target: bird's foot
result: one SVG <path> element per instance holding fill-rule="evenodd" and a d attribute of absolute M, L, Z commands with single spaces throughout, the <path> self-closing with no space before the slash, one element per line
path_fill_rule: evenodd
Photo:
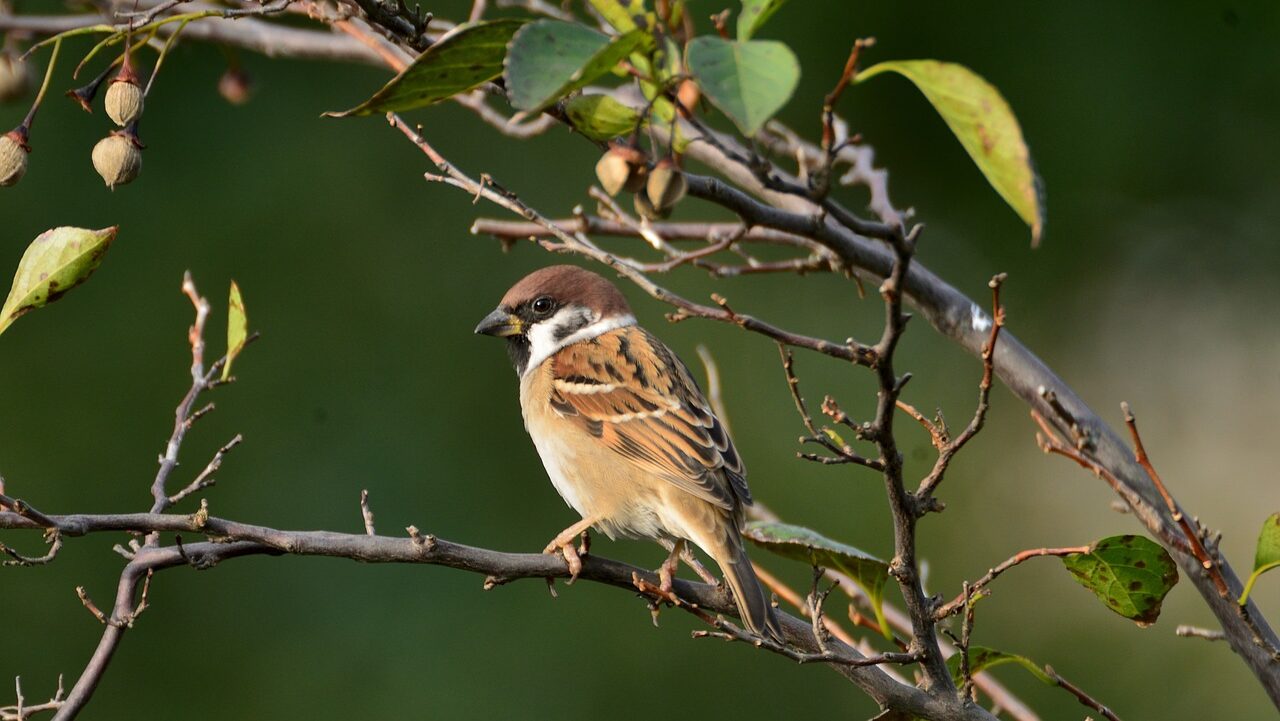
<path fill-rule="evenodd" d="M 589 541 L 588 528 L 594 523 L 593 519 L 585 519 L 562 531 L 542 551 L 547 554 L 559 553 L 563 556 L 570 574 L 568 584 L 572 584 L 581 572 L 583 566 L 581 558 L 589 552 Z M 574 546 L 580 535 L 582 539 L 582 544 L 581 548 Z"/>

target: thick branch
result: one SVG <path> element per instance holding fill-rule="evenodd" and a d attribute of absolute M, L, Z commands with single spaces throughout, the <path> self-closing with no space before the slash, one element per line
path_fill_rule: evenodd
<path fill-rule="evenodd" d="M 429 536 L 393 537 L 320 531 L 286 531 L 197 514 L 193 515 L 135 513 L 91 515 L 45 515 L 66 537 L 111 531 L 201 533 L 218 541 L 141 549 L 126 568 L 116 597 L 131 604 L 135 591 L 147 572 L 183 565 L 206 569 L 228 558 L 258 554 L 284 554 L 338 557 L 373 563 L 414 563 L 445 566 L 484 575 L 489 586 L 526 578 L 568 577 L 567 567 L 557 555 L 527 553 L 508 553 L 464 545 Z M 929 719 L 992 720 L 992 716 L 978 707 L 932 697 L 918 689 L 902 685 L 874 667 L 861 665 L 862 654 L 835 639 L 827 639 L 825 651 L 817 645 L 810 622 L 780 613 L 788 645 L 806 653 L 837 652 L 849 662 L 830 664 L 881 704 Z M 633 566 L 592 555 L 585 558 L 579 579 L 635 591 L 635 575 L 654 585 L 658 580 L 655 574 Z M 736 607 L 731 598 L 719 587 L 676 579 L 674 591 L 684 602 L 714 613 L 736 615 Z M 0 512 L 0 529 L 43 529 L 42 523 L 14 512 Z M 114 649 L 127 624 L 109 624 L 99 648 Z M 110 660 L 110 652 L 94 657 L 94 663 L 104 665 Z M 67 703 L 76 697 L 74 689 Z"/>

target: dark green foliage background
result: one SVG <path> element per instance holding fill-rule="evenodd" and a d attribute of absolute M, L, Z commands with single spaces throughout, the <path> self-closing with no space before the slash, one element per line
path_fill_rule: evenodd
<path fill-rule="evenodd" d="M 387 79 L 382 70 L 246 58 L 259 90 L 250 106 L 230 108 L 213 91 L 223 61 L 215 48 L 183 46 L 159 80 L 141 130 L 148 147 L 140 180 L 111 194 L 91 171 L 88 152 L 107 125 L 55 96 L 35 126 L 31 172 L 18 188 L 0 190 L 0 271 L 7 275 L 30 239 L 53 225 L 121 226 L 119 238 L 95 278 L 57 305 L 20 320 L 0 341 L 0 468 L 12 492 L 51 512 L 140 511 L 186 377 L 188 307 L 177 288 L 187 267 L 219 308 L 210 334 L 220 348 L 227 281 L 239 281 L 259 341 L 236 364 L 241 383 L 216 393 L 218 410 L 193 431 L 176 479 L 185 483 L 234 432 L 246 435 L 208 495 L 214 514 L 286 528 L 359 529 L 358 490 L 368 488 L 383 533 L 412 524 L 450 539 L 509 550 L 535 550 L 574 518 L 553 491 L 520 424 L 513 377 L 500 344 L 471 336 L 472 327 L 518 276 L 553 259 L 528 245 L 503 255 L 495 242 L 466 233 L 472 217 L 500 212 L 422 179 L 427 161 L 379 119 L 320 120 L 320 111 L 352 107 Z M 892 170 L 894 198 L 927 222 L 922 261 L 975 295 L 995 271 L 1009 271 L 1010 326 L 1116 422 L 1120 399 L 1133 401 L 1158 464 L 1180 499 L 1227 535 L 1223 549 L 1246 571 L 1259 522 L 1278 506 L 1273 466 L 1280 332 L 1275 321 L 1280 138 L 1280 7 L 1258 3 L 791 3 L 759 35 L 788 41 L 800 56 L 805 76 L 782 118 L 809 135 L 855 34 L 880 38 L 869 59 L 932 57 L 965 63 L 999 86 L 1017 113 L 1050 193 L 1044 248 L 1028 250 L 1028 232 L 988 187 L 941 122 L 907 81 L 884 77 L 848 92 L 841 110 Z M 471 717 L 586 718 L 872 716 L 875 706 L 831 672 L 713 641 L 689 641 L 690 619 L 669 611 L 656 631 L 642 603 L 628 594 L 584 583 L 551 600 L 540 582 L 481 592 L 479 576 L 430 567 L 367 567 L 337 560 L 249 558 L 202 573 L 178 569 L 157 578 L 150 611 L 127 637 L 86 718 L 310 718 Z M 1174 588 L 1159 624 L 1145 631 L 1106 610 L 1050 559 L 1011 571 L 980 608 L 974 642 L 1047 662 L 1129 718 L 1264 718 L 1271 706 L 1226 647 L 1172 636 L 1176 623 L 1212 624 L 1189 583 Z M 1139 529 L 1132 518 L 1109 512 L 1106 486 L 1062 461 L 1039 456 L 1024 408 L 999 389 L 989 429 L 957 464 L 942 491 L 949 510 L 921 526 L 930 590 L 946 594 L 1023 547 L 1078 544 Z M 627 288 L 641 318 L 692 362 L 697 341 L 707 342 L 721 361 L 732 420 L 757 496 L 792 520 L 886 558 L 892 548 L 880 480 L 866 473 L 794 461 L 795 421 L 772 344 L 730 328 L 698 321 L 667 327 L 661 307 Z M 73 595 L 77 584 L 108 604 L 120 564 L 108 537 L 73 540 L 50 568 L 0 569 L 0 680 L 22 674 L 29 701 L 50 692 L 59 671 L 75 678 L 101 631 Z M 475 174 L 485 170 L 547 213 L 568 214 L 592 179 L 592 147 L 560 129 L 526 143 L 505 138 L 448 104 L 414 114 L 444 155 Z M 768 278 L 714 282 L 686 269 L 663 280 L 696 298 L 712 291 L 791 328 L 838 338 L 877 333 L 882 309 L 836 277 Z M 979 366 L 919 324 L 907 335 L 899 366 L 917 373 L 906 399 L 960 421 L 971 411 Z M 806 354 L 797 363 L 809 397 L 836 392 L 852 413 L 870 409 L 870 375 Z M 996 672 L 1049 719 L 1082 717 L 1075 701 L 1010 666 Z M 647 544 L 598 542 L 598 552 L 654 566 L 662 552 Z M 907 427 L 903 440 L 914 471 L 931 461 L 927 439 Z M 1280 584 L 1267 576 L 1255 592 L 1259 606 L 1280 620 Z M 800 585 L 808 573 L 790 562 L 765 559 Z M 450 2 L 428 8 L 454 18 L 470 4 Z M 0 123 L 16 124 L 24 108 L 5 106 Z M 708 208 L 690 200 L 680 215 L 704 217 Z M 36 537 L 4 537 L 33 550 Z"/>

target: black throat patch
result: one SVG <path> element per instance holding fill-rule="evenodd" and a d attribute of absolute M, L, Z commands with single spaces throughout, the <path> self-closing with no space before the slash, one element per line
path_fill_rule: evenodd
<path fill-rule="evenodd" d="M 523 335 L 515 335 L 507 338 L 507 348 L 512 363 L 518 375 L 523 375 L 531 355 L 531 349 L 529 340 Z"/>

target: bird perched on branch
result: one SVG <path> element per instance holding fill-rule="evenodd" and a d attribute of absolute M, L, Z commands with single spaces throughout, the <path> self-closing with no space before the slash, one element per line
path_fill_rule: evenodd
<path fill-rule="evenodd" d="M 553 538 L 544 552 L 562 552 L 573 578 L 583 567 L 575 543 L 580 533 L 594 527 L 610 537 L 653 538 L 671 549 L 659 572 L 663 590 L 668 591 L 685 542 L 692 542 L 718 563 L 748 630 L 778 640 L 781 635 L 778 619 L 752 568 L 739 532 L 751 499 L 741 458 L 684 363 L 656 337 L 637 325 L 623 294 L 600 275 L 572 266 L 560 265 L 538 270 L 516 283 L 474 332 L 507 339 L 510 356 L 520 379 L 520 399 L 524 422 L 556 490 L 583 518 Z"/>

